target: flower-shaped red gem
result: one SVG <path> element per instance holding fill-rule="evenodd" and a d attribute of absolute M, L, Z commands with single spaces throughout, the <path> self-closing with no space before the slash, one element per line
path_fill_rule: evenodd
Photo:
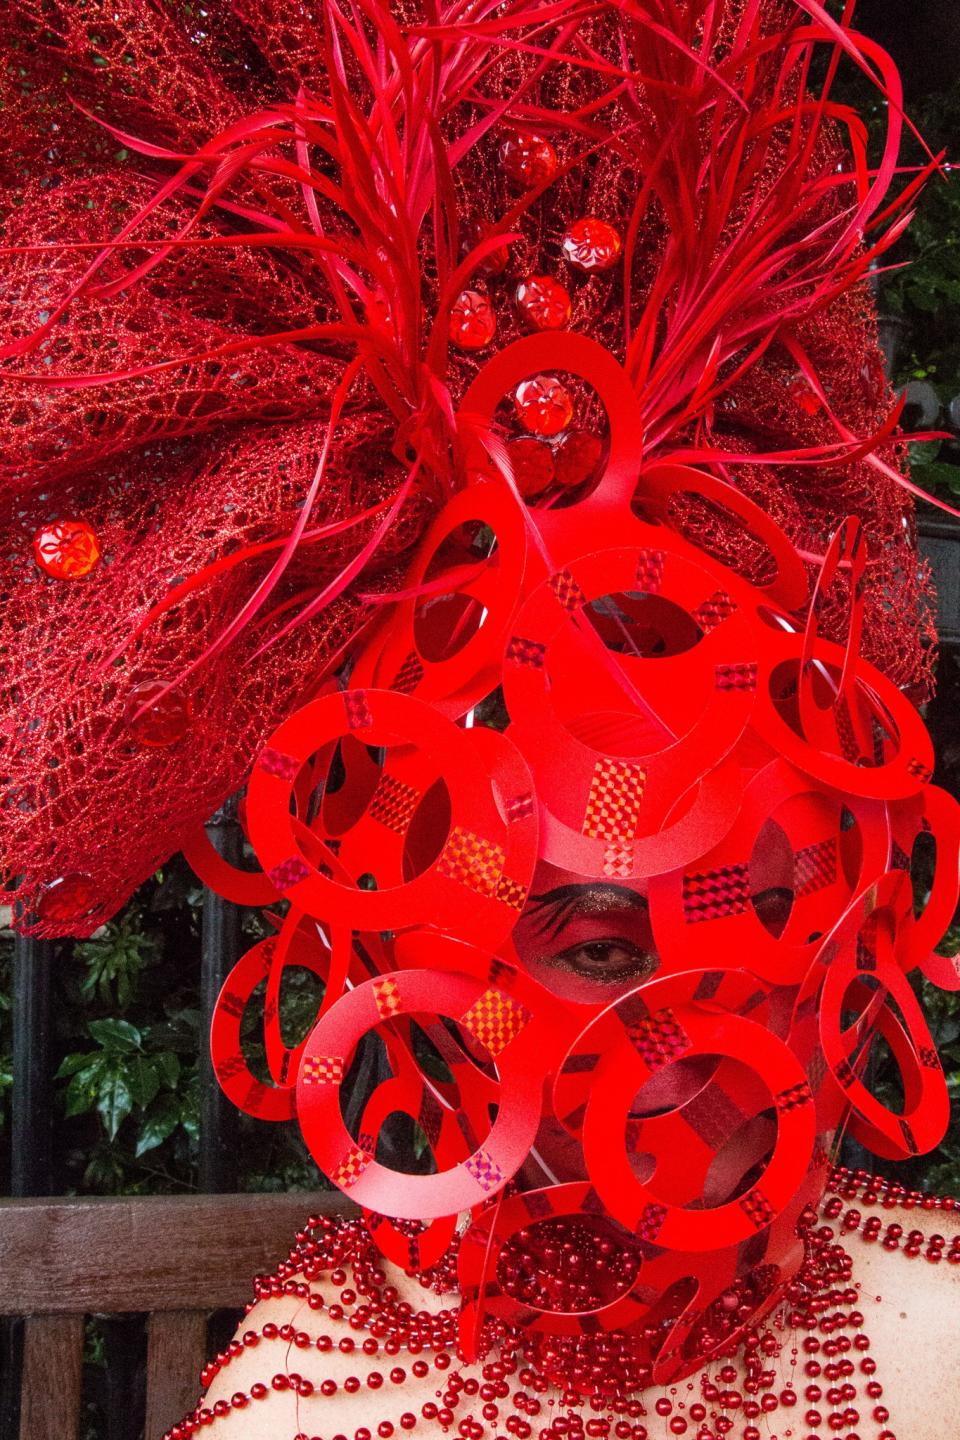
<path fill-rule="evenodd" d="M 517 415 L 524 428 L 532 434 L 549 437 L 557 435 L 567 427 L 573 417 L 573 402 L 569 392 L 555 376 L 539 375 L 521 383 L 515 391 L 514 402 Z"/>
<path fill-rule="evenodd" d="M 450 341 L 461 349 L 470 351 L 482 349 L 491 343 L 496 333 L 496 316 L 488 297 L 480 291 L 464 290 L 456 299 L 451 309 L 449 328 Z"/>
<path fill-rule="evenodd" d="M 587 272 L 602 271 L 610 268 L 616 263 L 622 248 L 621 238 L 616 230 L 605 222 L 593 217 L 586 217 L 572 224 L 565 233 L 561 243 L 563 254 L 569 263 Z"/>
<path fill-rule="evenodd" d="M 530 328 L 538 330 L 562 329 L 569 323 L 572 308 L 569 294 L 563 285 L 548 275 L 535 275 L 526 278 L 518 285 L 515 295 L 515 302 L 520 316 Z"/>
<path fill-rule="evenodd" d="M 39 528 L 33 538 L 33 549 L 37 565 L 47 574 L 56 579 L 79 579 L 90 573 L 101 560 L 101 548 L 94 530 L 87 522 L 76 520 L 61 520 Z"/>
<path fill-rule="evenodd" d="M 518 188 L 532 189 L 553 179 L 558 165 L 556 152 L 550 142 L 537 134 L 526 134 L 508 138 L 500 147 L 500 159 L 509 180 Z"/>
<path fill-rule="evenodd" d="M 167 747 L 182 739 L 190 728 L 191 710 L 188 699 L 175 689 L 165 690 L 166 682 L 159 680 L 145 680 L 132 687 L 125 704 L 124 715 L 125 722 L 133 738 L 141 745 L 153 748 Z"/>
<path fill-rule="evenodd" d="M 556 482 L 565 488 L 574 488 L 594 477 L 598 467 L 602 450 L 601 440 L 595 435 L 585 430 L 572 430 L 560 440 L 553 455 Z"/>
<path fill-rule="evenodd" d="M 554 459 L 551 447 L 539 440 L 529 437 L 518 439 L 509 443 L 507 448 L 514 479 L 518 489 L 526 499 L 540 494 L 548 488 L 554 479 Z"/>
<path fill-rule="evenodd" d="M 92 876 L 83 872 L 71 872 L 42 887 L 37 906 L 38 917 L 44 921 L 69 922 L 82 918 L 92 910 L 97 900 L 96 884 Z"/>

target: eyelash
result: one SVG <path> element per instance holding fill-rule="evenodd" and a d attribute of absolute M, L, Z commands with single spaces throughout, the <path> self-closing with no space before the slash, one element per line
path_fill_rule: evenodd
<path fill-rule="evenodd" d="M 656 967 L 656 959 L 623 937 L 617 936 L 581 942 L 550 957 L 547 963 L 582 974 L 590 973 L 591 977 L 603 982 L 614 983 L 642 972 L 651 973 Z M 595 949 L 600 950 L 618 947 L 631 955 L 633 961 L 605 969 L 601 960 L 595 968 L 574 964 L 573 959 L 578 953 Z"/>

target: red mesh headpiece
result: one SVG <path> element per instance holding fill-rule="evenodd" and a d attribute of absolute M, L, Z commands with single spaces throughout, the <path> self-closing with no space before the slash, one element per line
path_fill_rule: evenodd
<path fill-rule="evenodd" d="M 202 28 L 168 5 L 32 5 L 14 5 L 4 74 L 3 437 L 0 484 L 4 608 L 0 644 L 15 664 L 2 689 L 2 859 L 24 929 L 37 934 L 90 933 L 240 781 L 263 735 L 324 675 L 369 616 L 360 594 L 390 589 L 390 560 L 407 549 L 437 501 L 464 482 L 453 413 L 476 366 L 476 315 L 449 345 L 451 309 L 466 289 L 494 302 L 497 348 L 544 318 L 528 283 L 527 307 L 513 303 L 517 284 L 541 274 L 566 283 L 571 330 L 597 338 L 625 363 L 641 407 L 646 457 L 682 456 L 708 468 L 759 502 L 815 564 L 842 515 L 861 515 L 871 539 L 864 648 L 897 683 L 925 695 L 929 678 L 929 595 L 893 441 L 871 306 L 859 278 L 891 235 L 889 216 L 875 229 L 892 151 L 871 186 L 855 130 L 852 169 L 840 109 L 799 102 L 805 52 L 818 26 L 827 45 L 838 39 L 818 4 L 664 6 L 659 22 L 610 8 L 552 18 L 541 35 L 535 11 L 518 2 L 494 19 L 453 8 L 428 37 L 420 12 L 374 6 L 353 22 L 331 8 L 313 23 L 274 3 L 208 6 Z M 67 519 L 93 530 L 103 560 L 82 579 L 53 579 L 35 565 L 29 542 L 42 526 Z M 124 719 L 144 682 L 177 682 L 190 722 L 166 752 L 143 745 Z M 721 509 L 683 498 L 677 521 L 713 554 L 756 576 L 763 556 Z M 609 269 L 568 266 L 560 243 L 567 224 L 588 216 L 612 225 L 624 246 Z M 868 44 L 843 41 L 892 88 L 896 78 Z M 827 594 L 820 623 L 839 635 L 843 597 Z M 570 447 L 556 474 L 568 485 L 583 464 Z M 581 386 L 581 424 L 600 422 Z M 283 549 L 299 514 L 309 534 Z"/>

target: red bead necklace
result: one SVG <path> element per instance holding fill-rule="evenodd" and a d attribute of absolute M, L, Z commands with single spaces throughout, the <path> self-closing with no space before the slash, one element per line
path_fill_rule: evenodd
<path fill-rule="evenodd" d="M 388 1282 L 379 1254 L 362 1223 L 312 1216 L 288 1257 L 273 1274 L 255 1279 L 255 1300 L 292 1295 L 342 1327 L 336 1335 L 270 1322 L 244 1332 L 205 1366 L 200 1378 L 203 1387 L 248 1348 L 278 1349 L 278 1367 L 270 1378 L 196 1410 L 166 1433 L 164 1440 L 183 1440 L 278 1391 L 292 1391 L 309 1403 L 332 1400 L 338 1392 L 393 1391 L 434 1374 L 437 1399 L 399 1409 L 396 1417 L 346 1433 L 304 1428 L 293 1440 L 381 1440 L 418 1430 L 477 1440 L 660 1440 L 660 1436 L 686 1436 L 688 1440 L 722 1440 L 736 1431 L 737 1440 L 775 1440 L 770 1421 L 777 1410 L 797 1440 L 895 1440 L 852 1277 L 852 1262 L 836 1233 L 932 1262 L 960 1263 L 960 1234 L 947 1240 L 871 1215 L 865 1219 L 852 1202 L 894 1210 L 955 1210 L 953 1197 L 931 1197 L 857 1170 L 834 1169 L 819 1213 L 804 1214 L 805 1260 L 772 1313 L 737 1343 L 722 1349 L 722 1328 L 740 1331 L 747 1294 L 725 1297 L 704 1338 L 714 1356 L 696 1382 L 692 1379 L 647 1403 L 614 1336 L 584 1337 L 573 1346 L 488 1320 L 480 1375 L 457 1365 L 457 1310 L 417 1310 Z M 329 1377 L 317 1385 L 288 1364 L 295 1350 L 362 1354 L 372 1366 L 339 1382 Z M 622 1371 L 625 1382 L 613 1395 L 583 1395 L 573 1383 L 573 1372 L 598 1357 L 589 1350 L 603 1348 L 602 1364 Z M 453 1247 L 434 1270 L 419 1277 L 421 1286 L 443 1296 L 455 1290 L 456 1254 Z M 792 1377 L 786 1382 L 774 1363 L 787 1347 Z M 569 1360 L 565 1388 L 556 1386 L 557 1361 Z M 326 1428 L 330 1407 L 317 1405 L 316 1421 Z M 344 1320 L 358 1338 L 341 1333 Z"/>

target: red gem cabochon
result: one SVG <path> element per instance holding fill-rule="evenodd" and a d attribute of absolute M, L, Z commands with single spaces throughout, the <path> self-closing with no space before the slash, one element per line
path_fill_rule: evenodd
<path fill-rule="evenodd" d="M 561 245 L 565 259 L 573 266 L 588 272 L 607 270 L 615 264 L 620 255 L 622 244 L 619 234 L 612 226 L 599 219 L 588 217 L 573 223 L 564 234 Z"/>
<path fill-rule="evenodd" d="M 505 141 L 500 149 L 500 159 L 509 180 L 519 187 L 531 189 L 552 179 L 557 171 L 557 156 L 553 147 L 545 138 L 532 134 L 517 136 Z"/>
<path fill-rule="evenodd" d="M 514 402 L 517 415 L 524 428 L 533 434 L 549 437 L 557 435 L 567 427 L 573 417 L 573 402 L 569 392 L 555 376 L 539 375 L 521 383 L 515 391 Z"/>
<path fill-rule="evenodd" d="M 124 718 L 133 738 L 146 747 L 160 748 L 172 745 L 186 735 L 190 727 L 191 708 L 187 699 L 176 690 L 166 688 L 166 682 L 159 680 L 146 680 L 132 687 L 125 707 Z"/>
<path fill-rule="evenodd" d="M 36 563 L 46 574 L 56 579 L 79 579 L 90 573 L 101 560 L 100 544 L 92 527 L 83 520 L 61 520 L 42 527 L 34 535 L 33 546 Z"/>
<path fill-rule="evenodd" d="M 569 293 L 559 282 L 546 275 L 535 275 L 525 279 L 518 285 L 515 295 L 516 306 L 524 322 L 531 328 L 537 330 L 562 329 L 570 322 L 572 308 Z"/>
<path fill-rule="evenodd" d="M 496 316 L 490 301 L 486 295 L 476 290 L 465 290 L 458 296 L 451 309 L 449 332 L 451 342 L 463 350 L 479 350 L 490 344 L 496 333 Z"/>

